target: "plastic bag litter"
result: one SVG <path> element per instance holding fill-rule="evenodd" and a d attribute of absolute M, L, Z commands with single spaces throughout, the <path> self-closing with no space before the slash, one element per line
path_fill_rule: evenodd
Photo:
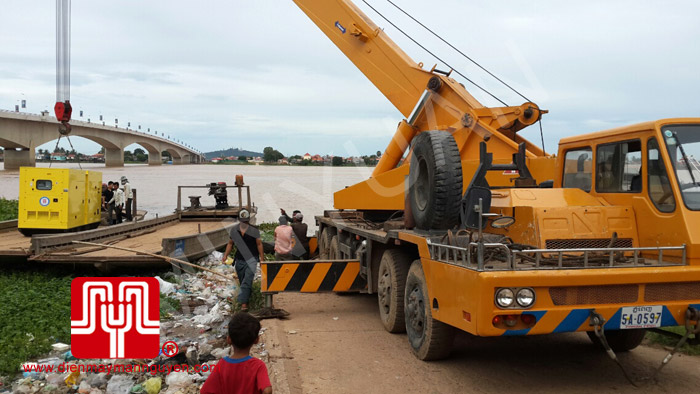
<path fill-rule="evenodd" d="M 13 390 L 13 393 L 27 394 L 31 394 L 39 390 L 39 386 L 35 387 L 28 384 L 22 384 Z"/>
<path fill-rule="evenodd" d="M 71 346 L 67 344 L 58 342 L 60 343 L 55 343 L 51 345 L 54 351 L 61 352 L 65 352 L 69 350 Z"/>
<path fill-rule="evenodd" d="M 166 295 L 174 293 L 176 289 L 175 285 L 171 283 L 164 280 L 158 276 L 154 276 L 158 281 L 160 285 L 160 293 Z"/>
<path fill-rule="evenodd" d="M 229 346 L 230 347 L 222 348 L 218 348 L 211 351 L 211 355 L 217 358 L 217 359 L 225 357 L 229 355 L 230 355 L 231 347 Z"/>
<path fill-rule="evenodd" d="M 193 314 L 198 315 L 202 315 L 206 314 L 209 310 L 208 306 L 205 305 L 201 305 L 194 308 Z"/>
<path fill-rule="evenodd" d="M 208 256 L 212 256 L 213 259 L 220 261 L 223 257 L 223 253 L 222 253 L 218 251 L 214 251 Z"/>
<path fill-rule="evenodd" d="M 213 347 L 211 344 L 207 343 L 204 343 L 200 345 L 200 354 L 201 356 L 205 356 L 211 354 Z"/>
<path fill-rule="evenodd" d="M 142 384 L 136 384 L 131 388 L 130 392 L 134 394 L 140 394 L 145 392 L 145 389 Z"/>
<path fill-rule="evenodd" d="M 46 376 L 46 380 L 48 384 L 50 384 L 57 385 L 62 383 L 64 379 L 62 374 L 55 373 L 51 373 Z"/>
<path fill-rule="evenodd" d="M 88 374 L 87 378 L 86 379 L 87 383 L 94 387 L 101 387 L 108 383 L 107 374 L 108 373 L 102 372 L 104 373 L 92 374 Z"/>
<path fill-rule="evenodd" d="M 160 377 L 154 377 L 144 381 L 146 382 L 142 385 L 144 386 L 147 393 L 148 394 L 157 394 L 161 391 L 162 382 Z"/>
<path fill-rule="evenodd" d="M 92 389 L 92 388 L 90 385 L 87 381 L 83 380 L 80 384 L 79 386 L 78 393 L 83 394 L 89 394 Z"/>
<path fill-rule="evenodd" d="M 76 385 L 77 385 L 81 378 L 80 377 L 81 372 L 78 370 L 75 371 L 70 373 L 64 380 L 66 385 L 70 387 Z"/>
<path fill-rule="evenodd" d="M 115 375 L 108 382 L 106 390 L 106 394 L 129 394 L 131 389 L 134 384 L 133 378 L 126 375 Z"/>
<path fill-rule="evenodd" d="M 167 376 L 166 381 L 167 386 L 168 385 L 169 389 L 173 389 L 182 388 L 187 386 L 192 383 L 192 379 L 187 372 L 173 372 Z"/>
<path fill-rule="evenodd" d="M 196 324 L 201 324 L 210 325 L 213 323 L 220 322 L 224 320 L 224 311 L 221 309 L 224 309 L 221 302 L 219 302 L 211 309 L 209 313 L 203 315 L 193 316 L 192 322 Z"/>
<path fill-rule="evenodd" d="M 197 263 L 202 266 L 208 266 L 217 265 L 221 263 L 223 257 L 223 253 L 216 251 L 214 251 L 204 258 L 200 259 Z"/>

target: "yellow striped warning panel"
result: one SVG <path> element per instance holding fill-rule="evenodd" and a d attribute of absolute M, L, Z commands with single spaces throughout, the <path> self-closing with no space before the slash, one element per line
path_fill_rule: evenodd
<path fill-rule="evenodd" d="M 366 281 L 360 274 L 360 262 L 355 260 L 305 260 L 301 261 L 265 261 L 261 263 L 262 279 L 262 292 L 328 292 L 333 291 L 337 292 L 360 291 L 366 289 Z"/>

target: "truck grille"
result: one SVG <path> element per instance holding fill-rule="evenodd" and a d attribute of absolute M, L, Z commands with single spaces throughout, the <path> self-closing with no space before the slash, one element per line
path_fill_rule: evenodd
<path fill-rule="evenodd" d="M 638 285 L 612 285 L 608 286 L 593 286 L 571 287 L 553 287 L 549 289 L 550 295 L 554 305 L 578 305 L 601 304 L 633 303 L 638 300 Z"/>
<path fill-rule="evenodd" d="M 546 249 L 570 249 L 593 248 L 608 248 L 610 244 L 611 239 L 561 239 L 557 240 L 546 240 Z M 620 238 L 615 240 L 612 246 L 614 248 L 633 248 L 633 243 L 631 238 Z"/>
<path fill-rule="evenodd" d="M 687 282 L 683 283 L 662 283 L 646 284 L 644 300 L 647 302 L 672 301 L 677 300 L 693 300 L 700 299 L 700 282 Z"/>

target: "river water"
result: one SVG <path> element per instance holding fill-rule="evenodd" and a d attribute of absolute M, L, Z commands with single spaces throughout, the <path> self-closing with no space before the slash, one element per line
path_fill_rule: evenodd
<path fill-rule="evenodd" d="M 322 215 L 324 210 L 333 209 L 333 192 L 368 178 L 373 168 L 365 167 L 295 166 L 231 165 L 165 165 L 159 166 L 137 165 L 128 165 L 118 168 L 106 168 L 103 164 L 83 163 L 81 168 L 102 172 L 103 182 L 118 181 L 123 175 L 127 176 L 133 188 L 138 190 L 138 209 L 148 211 L 147 218 L 172 213 L 177 205 L 177 185 L 203 186 L 213 182 L 225 182 L 229 185 L 234 185 L 235 174 L 242 174 L 246 185 L 250 186 L 252 202 L 258 207 L 258 223 L 263 222 L 276 221 L 280 214 L 279 208 L 287 209 L 289 216 L 294 209 L 300 209 L 305 217 L 303 221 L 309 225 L 309 232 L 315 228 L 314 215 Z M 5 171 L 0 162 L 0 196 L 9 199 L 17 199 L 19 194 L 19 171 Z M 214 205 L 214 196 L 207 196 L 207 189 L 183 189 L 182 206 L 189 206 L 188 195 L 201 195 L 202 205 Z M 53 168 L 78 168 L 78 164 L 70 163 L 52 164 Z M 237 193 L 229 188 L 229 203 L 233 204 L 237 203 Z M 48 163 L 37 163 L 37 167 L 48 167 Z"/>

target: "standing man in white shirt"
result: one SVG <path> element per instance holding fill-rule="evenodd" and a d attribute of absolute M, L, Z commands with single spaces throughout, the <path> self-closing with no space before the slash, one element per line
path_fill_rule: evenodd
<path fill-rule="evenodd" d="M 121 176 L 121 183 L 123 187 L 124 191 L 125 199 L 125 217 L 127 221 L 133 221 L 132 208 L 133 194 L 132 189 L 128 180 L 126 176 Z"/>
<path fill-rule="evenodd" d="M 122 213 L 123 211 L 125 200 L 125 194 L 123 190 L 118 187 L 118 183 L 116 181 L 114 184 L 115 191 L 114 189 L 114 201 L 116 216 L 116 224 L 122 223 L 123 217 Z"/>

